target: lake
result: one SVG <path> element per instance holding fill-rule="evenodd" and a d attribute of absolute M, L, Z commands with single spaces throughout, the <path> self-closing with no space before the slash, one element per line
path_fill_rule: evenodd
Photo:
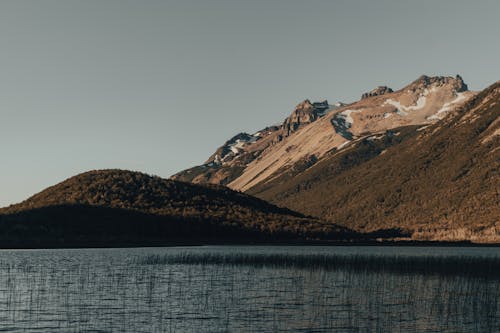
<path fill-rule="evenodd" d="M 488 247 L 279 246 L 204 246 L 198 247 L 104 249 L 0 250 L 0 331 L 14 332 L 302 332 L 500 332 L 500 248 Z"/>

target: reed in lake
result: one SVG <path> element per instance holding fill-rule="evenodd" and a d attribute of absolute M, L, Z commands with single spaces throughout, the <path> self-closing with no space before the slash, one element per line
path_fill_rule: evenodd
<path fill-rule="evenodd" d="M 152 255 L 139 259 L 138 263 L 149 265 L 181 264 L 194 265 L 223 265 L 263 267 L 287 267 L 311 269 L 341 270 L 375 272 L 386 272 L 402 274 L 433 274 L 446 275 L 469 276 L 500 279 L 500 257 L 443 256 L 411 256 L 359 255 L 304 254 L 273 254 L 251 253 L 186 253 L 159 255 Z"/>

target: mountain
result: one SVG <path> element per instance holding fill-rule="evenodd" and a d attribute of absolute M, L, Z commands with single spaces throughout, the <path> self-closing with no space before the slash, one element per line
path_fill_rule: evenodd
<path fill-rule="evenodd" d="M 213 183 L 227 185 L 234 189 L 246 191 L 259 184 L 294 169 L 308 167 L 331 152 L 344 149 L 355 140 L 379 134 L 392 129 L 405 126 L 430 124 L 438 121 L 457 105 L 469 99 L 475 94 L 467 90 L 467 86 L 461 77 L 430 77 L 423 75 L 415 81 L 395 92 L 389 87 L 379 87 L 363 95 L 359 101 L 349 104 L 340 103 L 336 106 L 329 106 L 327 102 L 312 103 L 307 100 L 297 105 L 290 116 L 283 121 L 282 125 L 267 128 L 243 139 L 238 135 L 227 142 L 212 155 L 203 165 L 186 170 L 175 175 L 171 178 L 198 183 Z"/>
<path fill-rule="evenodd" d="M 338 109 L 328 114 L 298 131 L 279 144 L 271 147 L 264 152 L 254 161 L 246 166 L 240 176 L 228 184 L 230 188 L 246 191 L 259 184 L 297 167 L 302 168 L 304 164 L 308 166 L 323 158 L 327 153 L 344 149 L 355 140 L 379 134 L 402 126 L 423 125 L 438 121 L 443 116 L 457 103 L 464 101 L 471 97 L 473 93 L 464 90 L 462 78 L 440 77 L 431 78 L 423 76 L 417 80 L 399 91 L 366 98 Z"/>
<path fill-rule="evenodd" d="M 365 232 L 381 229 L 398 228 L 413 235 L 414 239 L 439 240 L 470 240 L 480 242 L 500 242 L 500 178 L 499 174 L 500 158 L 500 81 L 471 99 L 439 122 L 422 127 L 416 126 L 402 127 L 354 141 L 345 149 L 328 154 L 305 171 L 284 173 L 267 182 L 260 183 L 247 192 L 275 203 Z"/>
<path fill-rule="evenodd" d="M 241 161 L 228 186 L 262 198 L 280 206 L 288 208 L 363 232 L 394 229 L 418 239 L 449 240 L 469 240 L 485 242 L 500 242 L 500 210 L 498 169 L 500 157 L 498 147 L 499 107 L 498 82 L 479 94 L 470 91 L 459 75 L 455 77 L 436 77 L 422 76 L 396 92 L 384 85 L 362 95 L 359 101 L 339 107 L 311 121 L 280 141 L 274 141 L 250 161 Z M 196 182 L 216 182 L 217 179 L 202 176 L 209 168 L 232 170 L 232 164 L 221 164 L 217 166 L 197 167 L 198 177 L 188 180 Z M 258 139 L 243 146 L 243 154 L 259 143 Z M 174 177 L 181 179 L 185 176 L 182 172 Z"/>
<path fill-rule="evenodd" d="M 151 176 L 142 173 L 120 170 L 99 170 L 84 173 L 68 179 L 41 192 L 21 203 L 0 209 L 0 246 L 34 245 L 63 246 L 87 245 L 104 246 L 128 244 L 148 245 L 172 242 L 227 241 L 242 241 L 284 239 L 300 239 L 321 237 L 330 239 L 354 234 L 348 230 L 283 208 L 277 207 L 264 201 L 222 186 L 212 185 L 198 185 Z"/>
<path fill-rule="evenodd" d="M 314 122 L 323 117 L 327 114 L 343 105 L 343 103 L 337 103 L 331 106 L 326 100 L 321 102 L 312 102 L 305 100 L 296 106 L 291 115 L 284 120 L 281 125 L 274 125 L 266 127 L 253 134 L 243 133 L 239 133 L 227 141 L 215 151 L 203 165 L 194 167 L 180 172 L 170 178 L 171 179 L 204 184 L 210 183 L 215 184 L 226 185 L 241 176 L 247 166 L 258 158 L 274 146 L 279 145 L 287 138 L 307 125 Z"/>

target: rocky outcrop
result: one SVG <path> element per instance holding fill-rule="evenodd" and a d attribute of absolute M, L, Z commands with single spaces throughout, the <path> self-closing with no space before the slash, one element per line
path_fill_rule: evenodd
<path fill-rule="evenodd" d="M 408 89 L 414 91 L 419 88 L 426 88 L 430 86 L 437 86 L 437 87 L 445 85 L 451 85 L 456 92 L 461 92 L 468 91 L 468 87 L 465 83 L 460 75 L 456 75 L 455 77 L 447 76 L 435 76 L 431 77 L 426 75 L 421 75 L 417 80 L 413 82 L 409 85 Z"/>
<path fill-rule="evenodd" d="M 361 99 L 365 99 L 370 97 L 383 95 L 388 93 L 392 93 L 393 91 L 392 89 L 386 86 L 380 86 L 374 89 L 369 92 L 363 93 Z"/>
<path fill-rule="evenodd" d="M 316 102 L 312 103 L 307 99 L 297 105 L 291 115 L 285 119 L 282 125 L 283 130 L 282 137 L 286 137 L 300 128 L 315 121 L 320 117 L 324 115 L 327 110 L 330 109 L 330 106 L 326 100 L 321 102 Z"/>

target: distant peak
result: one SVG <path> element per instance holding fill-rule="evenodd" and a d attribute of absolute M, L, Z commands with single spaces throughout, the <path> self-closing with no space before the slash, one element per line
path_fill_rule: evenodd
<path fill-rule="evenodd" d="M 282 129 L 284 130 L 284 136 L 289 136 L 293 132 L 305 125 L 311 123 L 315 121 L 319 118 L 325 115 L 326 112 L 331 109 L 331 106 L 329 105 L 327 100 L 316 102 L 311 102 L 308 98 L 297 105 L 293 111 L 290 116 L 285 119 L 282 125 Z"/>
<path fill-rule="evenodd" d="M 389 93 L 392 93 L 393 91 L 392 89 L 386 86 L 378 86 L 378 87 L 374 89 L 369 92 L 363 93 L 361 99 L 365 99 L 370 97 L 382 95 Z"/>
<path fill-rule="evenodd" d="M 457 89 L 458 92 L 465 91 L 469 90 L 468 89 L 468 87 L 463 80 L 461 76 L 457 74 L 455 77 L 455 81 L 459 87 L 459 89 Z"/>
<path fill-rule="evenodd" d="M 411 83 L 408 87 L 423 87 L 425 88 L 433 85 L 437 86 L 448 85 L 452 85 L 457 92 L 461 92 L 469 90 L 467 86 L 460 75 L 457 74 L 455 77 L 451 76 L 433 76 L 421 75 L 418 79 Z"/>
<path fill-rule="evenodd" d="M 309 111 L 313 109 L 314 109 L 313 103 L 311 103 L 309 99 L 306 99 L 296 105 L 294 110 L 297 111 L 299 110 L 304 111 Z"/>

